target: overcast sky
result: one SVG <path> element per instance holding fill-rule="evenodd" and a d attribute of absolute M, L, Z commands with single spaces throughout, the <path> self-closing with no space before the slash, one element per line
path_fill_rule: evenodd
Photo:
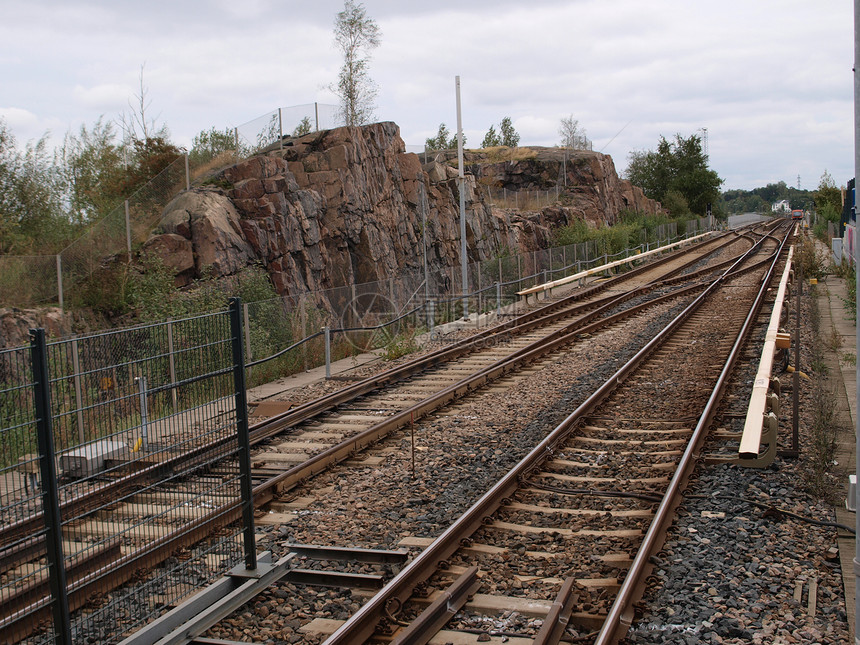
<path fill-rule="evenodd" d="M 707 134 L 711 166 L 725 181 L 723 188 L 752 188 L 779 181 L 814 190 L 826 168 L 840 186 L 853 176 L 853 13 L 849 0 L 527 0 L 433 0 L 416 4 L 408 0 L 366 0 L 363 5 L 382 31 L 381 45 L 373 53 L 370 74 L 379 86 L 376 119 L 396 122 L 407 145 L 419 146 L 444 123 L 456 130 L 455 76 L 460 75 L 463 125 L 469 145 L 478 146 L 489 127 L 510 115 L 524 145 L 557 145 L 560 118 L 573 114 L 598 150 L 611 155 L 621 173 L 632 150 L 655 149 L 660 136 Z M 0 0 L 0 114 L 21 145 L 49 131 L 54 141 L 102 116 L 114 120 L 135 101 L 142 64 L 152 117 L 167 125 L 175 143 L 186 147 L 200 130 L 238 126 L 278 108 L 313 103 L 334 104 L 337 98 L 326 87 L 335 81 L 342 58 L 333 43 L 332 27 L 343 0 L 103 0 Z"/>

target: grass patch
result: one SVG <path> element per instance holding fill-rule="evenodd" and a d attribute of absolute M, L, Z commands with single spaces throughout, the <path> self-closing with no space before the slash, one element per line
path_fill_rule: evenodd
<path fill-rule="evenodd" d="M 506 146 L 497 146 L 483 149 L 480 150 L 486 157 L 486 161 L 490 163 L 494 163 L 510 161 L 519 161 L 537 158 L 537 151 L 531 148 L 523 147 L 517 147 L 513 148 Z"/>

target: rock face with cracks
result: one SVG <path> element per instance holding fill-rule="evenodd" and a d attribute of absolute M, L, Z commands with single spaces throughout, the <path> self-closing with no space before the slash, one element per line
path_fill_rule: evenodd
<path fill-rule="evenodd" d="M 221 170 L 207 185 L 180 194 L 166 207 L 162 223 L 145 244 L 145 250 L 158 256 L 177 273 L 177 284 L 183 286 L 206 271 L 215 277 L 230 276 L 253 262 L 266 268 L 278 292 L 284 295 L 380 280 L 423 269 L 425 241 L 430 274 L 439 278 L 460 262 L 459 187 L 456 170 L 438 157 L 423 164 L 420 156 L 406 152 L 396 124 L 386 122 L 360 127 L 344 127 L 289 139 L 262 154 Z M 471 159 L 465 183 L 466 225 L 469 262 L 486 259 L 504 250 L 516 253 L 550 247 L 552 230 L 577 218 L 613 223 L 622 207 L 656 213 L 660 205 L 643 197 L 639 191 L 617 177 L 611 157 L 587 152 L 587 162 L 565 163 L 568 183 L 579 186 L 567 205 L 557 204 L 529 214 L 490 206 L 478 181 L 507 175 L 518 178 L 510 186 L 514 190 L 530 176 L 532 185 L 550 186 L 553 181 L 564 180 L 557 151 L 525 162 L 477 165 Z"/>

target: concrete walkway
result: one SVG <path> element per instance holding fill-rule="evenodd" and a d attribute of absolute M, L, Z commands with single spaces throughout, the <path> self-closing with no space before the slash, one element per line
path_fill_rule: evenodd
<path fill-rule="evenodd" d="M 857 397 L 856 358 L 857 354 L 856 335 L 856 326 L 848 316 L 844 299 L 847 294 L 846 281 L 831 274 L 818 284 L 817 293 L 820 318 L 820 333 L 824 342 L 839 339 L 838 348 L 834 351 L 825 351 L 825 360 L 833 376 L 837 406 L 835 422 L 840 429 L 836 459 L 840 469 L 846 471 L 839 493 L 842 500 L 848 499 L 848 473 L 855 473 L 856 449 L 855 433 L 857 417 L 856 402 Z M 853 564 L 855 553 L 855 538 L 840 529 L 838 543 L 845 590 L 846 606 L 851 637 L 854 642 L 855 612 L 855 578 Z M 836 522 L 854 527 L 857 516 L 841 503 L 836 506 Z M 854 356 L 854 361 L 845 359 Z"/>

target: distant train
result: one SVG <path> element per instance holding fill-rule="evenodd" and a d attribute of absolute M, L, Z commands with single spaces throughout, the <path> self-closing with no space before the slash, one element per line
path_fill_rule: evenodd
<path fill-rule="evenodd" d="M 791 211 L 791 219 L 799 221 L 803 219 L 803 210 L 799 209 L 796 209 Z"/>

